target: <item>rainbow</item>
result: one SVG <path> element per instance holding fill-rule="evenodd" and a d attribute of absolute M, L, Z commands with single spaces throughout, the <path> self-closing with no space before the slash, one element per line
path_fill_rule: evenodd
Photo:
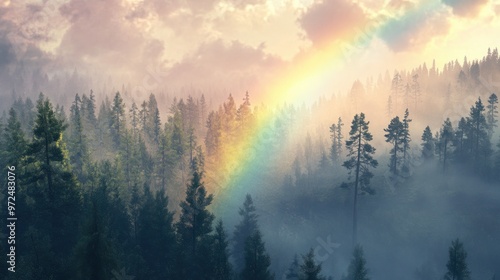
<path fill-rule="evenodd" d="M 349 59 L 357 50 L 366 48 L 378 35 L 389 42 L 396 43 L 400 40 L 433 9 L 438 8 L 440 1 L 423 0 L 398 17 L 389 17 L 383 21 L 371 20 L 372 24 L 363 21 L 350 23 L 342 26 L 343 30 L 336 30 L 336 34 L 342 34 L 340 38 L 326 38 L 321 47 L 317 48 L 309 54 L 298 58 L 272 80 L 263 91 L 265 96 L 263 102 L 269 108 L 280 107 L 284 103 L 301 105 L 309 103 L 311 99 L 330 91 L 332 78 L 335 73 L 345 67 Z M 215 173 L 224 174 L 223 179 L 211 188 L 215 194 L 214 209 L 219 214 L 225 210 L 236 211 L 243 201 L 244 195 L 258 191 L 263 184 L 262 171 L 276 165 L 278 159 L 282 159 L 289 150 L 283 142 L 276 145 L 270 144 L 270 135 L 274 133 L 274 124 L 280 113 L 275 110 L 268 110 L 263 112 L 259 110 L 259 118 L 251 131 L 239 137 L 237 148 L 229 152 L 223 153 L 222 158 L 218 160 Z M 296 116 L 297 121 L 294 126 L 291 136 L 298 133 L 306 120 L 305 116 Z"/>

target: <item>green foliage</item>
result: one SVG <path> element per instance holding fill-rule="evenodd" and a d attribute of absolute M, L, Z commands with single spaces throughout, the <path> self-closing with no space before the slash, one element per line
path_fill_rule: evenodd
<path fill-rule="evenodd" d="M 298 257 L 297 255 L 294 255 L 294 258 L 287 271 L 285 275 L 285 279 L 290 280 L 298 280 L 299 278 L 299 272 L 300 268 L 299 264 Z"/>
<path fill-rule="evenodd" d="M 343 147 L 342 141 L 343 143 L 342 126 L 345 126 L 344 125 L 341 118 L 339 116 L 337 123 L 338 124 L 332 124 L 330 127 L 330 136 L 332 143 L 331 142 L 330 153 L 330 159 L 334 162 L 340 162 L 342 157 Z"/>
<path fill-rule="evenodd" d="M 164 191 L 158 191 L 154 196 L 150 191 L 148 187 L 145 187 L 141 205 L 138 210 L 137 225 L 137 234 L 136 239 L 140 249 L 141 255 L 147 265 L 138 276 L 144 279 L 162 279 L 172 277 L 174 268 L 173 263 L 173 258 L 172 253 L 175 248 L 175 234 L 173 226 L 173 213 L 168 210 L 168 199 Z"/>
<path fill-rule="evenodd" d="M 207 242 L 210 242 L 209 234 L 212 232 L 212 224 L 214 219 L 214 215 L 208 211 L 207 207 L 210 205 L 213 199 L 213 195 L 207 195 L 202 179 L 204 173 L 200 170 L 196 159 L 194 159 L 192 166 L 192 178 L 186 190 L 186 199 L 180 203 L 181 211 L 179 220 L 176 224 L 177 233 L 178 233 L 182 250 L 182 257 L 185 266 L 190 263 L 189 268 L 185 271 L 186 275 L 184 277 L 187 279 L 196 279 L 205 273 L 207 268 L 203 267 L 204 263 L 199 261 L 206 256 L 206 252 L 210 246 Z"/>
<path fill-rule="evenodd" d="M 346 146 L 348 153 L 348 160 L 343 163 L 343 166 L 347 168 L 350 176 L 354 171 L 355 179 L 355 188 L 357 191 L 359 183 L 360 190 L 370 193 L 373 192 L 369 187 L 370 180 L 373 176 L 373 174 L 369 169 L 370 167 L 374 168 L 378 166 L 378 162 L 373 157 L 376 149 L 369 143 L 373 138 L 372 134 L 369 131 L 369 122 L 365 121 L 365 116 L 363 112 L 359 115 L 355 115 L 351 127 L 349 140 L 346 141 Z"/>
<path fill-rule="evenodd" d="M 455 239 L 457 240 L 452 241 L 452 244 L 449 249 L 449 259 L 446 265 L 447 269 L 447 272 L 444 277 L 445 280 L 466 280 L 470 279 L 470 272 L 467 265 L 467 253 L 464 248 L 462 243 L 459 239 Z"/>
<path fill-rule="evenodd" d="M 78 279 L 87 279 L 106 280 L 111 278 L 111 273 L 116 267 L 116 263 L 112 246 L 107 231 L 106 223 L 102 216 L 103 209 L 98 207 L 98 202 L 94 202 L 92 205 L 92 209 L 90 212 L 90 216 L 85 227 L 85 231 L 76 248 L 77 268 L 77 275 Z"/>
<path fill-rule="evenodd" d="M 223 225 L 223 221 L 219 220 L 215 228 L 215 232 L 213 238 L 213 245 L 212 254 L 211 258 L 213 263 L 213 280 L 230 280 L 232 276 L 232 267 L 229 261 L 229 244 L 226 232 Z"/>
<path fill-rule="evenodd" d="M 274 275 L 272 275 L 269 269 L 270 264 L 271 264 L 269 255 L 266 252 L 264 243 L 261 235 L 260 230 L 256 229 L 253 233 L 249 235 L 246 241 L 244 250 L 245 254 L 245 262 L 244 267 L 241 273 L 242 280 L 269 280 L 274 279 Z"/>
<path fill-rule="evenodd" d="M 235 268 L 238 273 L 243 268 L 245 259 L 244 253 L 244 249 L 247 239 L 251 233 L 258 229 L 256 209 L 253 203 L 251 195 L 247 194 L 244 201 L 243 206 L 239 210 L 239 214 L 241 218 L 240 223 L 236 225 L 233 234 L 233 247 L 232 254 L 235 264 Z"/>
<path fill-rule="evenodd" d="M 498 99 L 497 94 L 493 93 L 489 96 L 488 100 L 487 109 L 486 115 L 487 113 L 486 119 L 488 127 L 490 137 L 493 133 L 496 127 L 498 127 L 497 122 L 498 124 Z"/>
<path fill-rule="evenodd" d="M 54 252 L 56 263 L 53 274 L 56 279 L 64 278 L 68 268 L 61 256 L 69 256 L 76 241 L 79 219 L 81 212 L 81 200 L 80 193 L 76 179 L 72 173 L 62 137 L 65 126 L 62 120 L 58 119 L 50 102 L 41 95 L 37 105 L 37 115 L 33 132 L 33 138 L 27 149 L 25 173 L 22 177 L 24 181 L 25 189 L 20 190 L 26 201 L 29 213 L 29 222 L 38 232 L 41 238 L 47 237 L 51 246 L 50 251 Z"/>
<path fill-rule="evenodd" d="M 432 134 L 431 130 L 429 126 L 427 126 L 424 130 L 421 138 L 422 142 L 422 157 L 427 160 L 432 159 L 434 156 L 435 144 L 435 140 Z"/>
<path fill-rule="evenodd" d="M 6 125 L 2 134 L 1 143 L 1 147 L 0 154 L 2 155 L 2 159 L 0 163 L 3 171 L 4 167 L 8 165 L 11 166 L 19 166 L 20 162 L 26 151 L 28 143 L 22 130 L 16 111 L 12 107 L 9 111 L 9 117 Z"/>
<path fill-rule="evenodd" d="M 391 158 L 389 167 L 391 172 L 396 175 L 398 174 L 399 170 L 398 163 L 400 160 L 400 156 L 398 156 L 398 152 L 402 152 L 403 148 L 402 145 L 404 130 L 403 124 L 400 120 L 398 116 L 396 116 L 389 122 L 388 128 L 384 129 L 385 133 L 386 142 L 393 144 L 393 146 L 390 151 Z"/>
<path fill-rule="evenodd" d="M 343 276 L 343 280 L 369 280 L 368 275 L 368 270 L 366 267 L 366 261 L 364 257 L 363 248 L 359 245 L 357 245 L 354 250 L 353 254 L 353 258 L 352 258 L 348 268 L 347 276 Z"/>
<path fill-rule="evenodd" d="M 311 248 L 307 255 L 303 256 L 302 255 L 303 261 L 303 262 L 300 266 L 299 280 L 326 280 L 324 276 L 321 275 L 321 264 L 316 264 L 315 259 L 314 250 Z"/>

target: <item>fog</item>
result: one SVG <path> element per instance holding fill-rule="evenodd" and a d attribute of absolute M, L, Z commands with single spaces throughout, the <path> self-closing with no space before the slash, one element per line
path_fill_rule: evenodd
<path fill-rule="evenodd" d="M 490 1 L 445 1 L 432 5 L 415 1 L 181 1 L 90 1 L 74 0 L 64 3 L 57 1 L 28 2 L 0 1 L 0 101 L 1 144 L 8 143 L 13 107 L 26 140 L 26 148 L 17 155 L 20 166 L 36 168 L 28 146 L 37 141 L 33 131 L 41 92 L 49 99 L 65 129 L 57 143 L 65 162 L 57 166 L 72 174 L 82 200 L 82 209 L 89 211 L 96 184 L 109 185 L 111 201 L 124 209 L 125 232 L 136 226 L 137 215 L 134 195 L 147 198 L 147 190 L 169 196 L 160 212 L 168 208 L 174 245 L 183 249 L 180 239 L 183 204 L 199 164 L 202 184 L 214 198 L 205 208 L 224 224 L 228 239 L 229 262 L 234 265 L 233 235 L 242 218 L 238 212 L 248 193 L 252 196 L 274 279 L 284 280 L 295 255 L 303 256 L 312 248 L 324 276 L 342 280 L 351 262 L 353 250 L 353 173 L 350 177 L 344 163 L 351 158 L 346 147 L 354 116 L 363 113 L 373 139 L 368 141 L 375 149 L 374 158 L 379 162 L 368 185 L 374 192 L 358 191 L 357 202 L 357 243 L 363 247 L 369 279 L 441 280 L 447 271 L 450 243 L 457 238 L 464 244 L 471 279 L 491 279 L 500 274 L 500 131 L 498 124 L 498 103 L 490 102 L 493 93 L 500 93 L 500 61 L 494 40 L 499 27 L 498 5 Z M 396 172 L 391 170 L 393 145 L 387 138 L 388 124 L 397 116 L 403 120 L 406 109 L 409 113 L 409 141 L 404 160 L 401 150 L 395 158 Z M 122 250 L 111 257 L 117 260 L 107 268 L 107 276 L 121 266 L 139 278 L 149 275 L 129 260 L 146 253 Z M 20 193 L 28 213 L 37 207 L 36 196 L 21 186 Z M 91 215 L 83 211 L 74 237 L 83 245 L 87 241 L 82 223 Z M 341 151 L 332 152 L 335 141 L 331 128 L 338 127 L 340 117 L 342 125 Z M 109 223 L 110 246 L 126 247 L 113 230 L 120 223 Z M 1 149 L 1 164 L 7 166 L 14 153 L 8 146 Z M 75 253 L 75 262 L 61 270 L 81 269 L 80 256 Z M 21 267 L 32 260 L 32 248 L 26 248 Z M 433 140 L 424 140 L 422 134 L 429 125 Z M 29 186 L 29 168 L 19 176 Z M 21 228 L 19 238 L 28 238 L 31 231 Z M 36 274 L 34 269 L 25 269 L 25 280 Z M 431 155 L 426 158 L 424 148 L 432 141 Z M 211 220 L 207 236 L 213 236 L 215 227 Z M 89 104 L 95 106 L 95 115 L 89 116 Z M 167 260 L 181 258 L 169 251 Z M 72 254 L 77 251 L 72 244 L 65 248 Z M 230 275 L 239 280 L 241 268 Z M 486 108 L 477 113 L 479 99 Z M 451 132 L 445 127 L 450 120 Z"/>

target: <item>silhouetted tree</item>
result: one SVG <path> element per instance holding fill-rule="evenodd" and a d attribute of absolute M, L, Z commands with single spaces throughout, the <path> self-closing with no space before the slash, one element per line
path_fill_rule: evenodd
<path fill-rule="evenodd" d="M 266 253 L 265 246 L 260 232 L 258 229 L 251 233 L 248 237 L 245 243 L 244 254 L 245 252 L 245 262 L 243 270 L 241 274 L 242 280 L 269 280 L 274 279 L 274 275 L 272 275 L 269 269 L 270 264 L 271 264 L 269 255 Z"/>
<path fill-rule="evenodd" d="M 366 267 L 366 261 L 364 257 L 363 248 L 359 245 L 357 245 L 354 250 L 353 254 L 353 258 L 352 258 L 348 268 L 348 271 L 347 276 L 343 276 L 343 280 L 369 280 L 368 275 L 368 270 Z"/>
<path fill-rule="evenodd" d="M 430 128 L 429 126 L 426 126 L 423 133 L 421 138 L 422 142 L 422 157 L 425 159 L 430 159 L 434 157 L 435 141 Z"/>
<path fill-rule="evenodd" d="M 300 267 L 297 255 L 294 255 L 294 258 L 287 271 L 285 275 L 286 278 L 284 279 L 293 280 L 299 280 L 299 273 Z"/>
<path fill-rule="evenodd" d="M 300 266 L 299 280 L 326 280 L 324 276 L 321 275 L 321 268 L 322 270 L 321 264 L 316 264 L 315 260 L 314 251 L 311 247 L 309 253 L 304 256 L 302 256 L 303 260 L 303 262 Z"/>
<path fill-rule="evenodd" d="M 498 118 L 498 99 L 497 94 L 493 93 L 489 96 L 488 101 L 487 110 L 486 114 L 487 116 L 486 118 L 488 126 L 489 133 L 490 137 L 493 134 L 494 130 L 497 126 Z"/>
<path fill-rule="evenodd" d="M 369 186 L 370 179 L 374 176 L 369 169 L 377 167 L 378 163 L 373 157 L 376 149 L 369 143 L 373 138 L 372 134 L 369 131 L 369 122 L 365 120 L 364 112 L 359 115 L 355 115 L 352 122 L 349 140 L 346 140 L 346 147 L 348 151 L 348 160 L 343 163 L 343 166 L 347 168 L 351 177 L 353 172 L 355 177 L 354 188 L 353 217 L 353 247 L 357 242 L 357 203 L 358 189 L 370 193 L 374 193 Z"/>
<path fill-rule="evenodd" d="M 201 254 L 200 249 L 206 244 L 202 244 L 212 231 L 212 223 L 214 219 L 214 215 L 208 211 L 207 207 L 210 205 L 213 199 L 213 194 L 208 196 L 202 180 L 204 172 L 200 169 L 196 158 L 192 165 L 192 178 L 186 190 L 186 199 L 180 203 L 181 211 L 180 218 L 176 225 L 180 240 L 180 244 L 183 249 L 185 262 L 190 265 L 189 269 L 186 273 L 186 279 L 199 279 L 203 274 L 203 270 L 201 260 L 206 257 Z"/>
<path fill-rule="evenodd" d="M 245 244 L 247 239 L 251 233 L 258 229 L 256 209 L 253 203 L 251 195 L 247 194 L 244 201 L 243 205 L 239 210 L 239 214 L 241 218 L 240 223 L 236 225 L 234 230 L 233 237 L 233 246 L 232 255 L 234 260 L 235 266 L 235 271 L 240 272 L 243 268 L 245 259 L 244 252 Z"/>
<path fill-rule="evenodd" d="M 447 118 L 443 124 L 443 125 L 440 131 L 440 140 L 439 138 L 440 145 L 440 149 L 442 153 L 443 169 L 443 171 L 446 171 L 447 167 L 448 158 L 450 153 L 449 150 L 450 144 L 452 143 L 454 134 L 453 129 L 451 122 L 449 118 Z"/>
<path fill-rule="evenodd" d="M 445 280 L 466 280 L 470 279 L 470 272 L 466 263 L 467 255 L 462 243 L 459 239 L 455 239 L 449 249 L 449 259 L 446 266 L 447 268 L 447 272 L 444 277 Z"/>
<path fill-rule="evenodd" d="M 219 220 L 215 228 L 215 232 L 214 236 L 212 261 L 213 261 L 213 280 L 230 280 L 232 276 L 232 268 L 229 262 L 229 249 L 228 247 L 229 243 L 227 239 L 227 235 L 221 220 Z"/>
<path fill-rule="evenodd" d="M 390 170 L 393 174 L 397 175 L 399 171 L 398 167 L 398 163 L 400 159 L 398 155 L 399 152 L 402 152 L 403 149 L 402 144 L 404 131 L 403 124 L 400 120 L 398 116 L 395 116 L 391 121 L 388 126 L 384 131 L 386 132 L 385 137 L 387 142 L 392 144 L 393 146 L 390 151 Z"/>

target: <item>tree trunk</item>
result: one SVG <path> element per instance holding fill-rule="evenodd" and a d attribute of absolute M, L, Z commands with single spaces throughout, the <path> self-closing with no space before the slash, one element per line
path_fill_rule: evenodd
<path fill-rule="evenodd" d="M 353 213 L 353 234 L 352 241 L 353 249 L 357 244 L 357 200 L 358 190 L 359 178 L 360 164 L 362 135 L 361 128 L 360 126 L 358 133 L 359 133 L 358 140 L 358 148 L 357 155 L 356 172 L 355 185 L 354 192 Z"/>

